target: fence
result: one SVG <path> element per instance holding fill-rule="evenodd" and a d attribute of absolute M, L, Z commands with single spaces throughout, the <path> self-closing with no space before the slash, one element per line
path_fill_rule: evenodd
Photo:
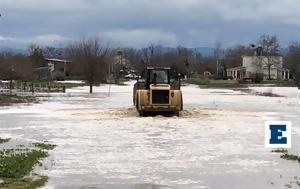
<path fill-rule="evenodd" d="M 2 82 L 2 83 L 0 87 L 0 92 L 7 92 L 11 91 L 18 92 L 22 92 L 41 93 L 65 93 L 66 89 L 66 86 L 63 84 L 51 82 L 21 82 L 17 81 L 9 82 L 11 81 Z"/>

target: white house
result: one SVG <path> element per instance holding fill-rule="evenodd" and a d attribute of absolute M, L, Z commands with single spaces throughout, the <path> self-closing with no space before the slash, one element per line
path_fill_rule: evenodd
<path fill-rule="evenodd" d="M 269 70 L 270 72 L 270 79 L 282 80 L 286 80 L 290 78 L 289 71 L 288 69 L 283 68 L 283 57 L 281 56 L 260 56 L 254 55 L 250 56 L 246 55 L 242 57 L 242 66 L 227 69 L 227 76 L 231 77 L 235 79 L 250 79 L 256 77 L 262 77 L 264 80 L 269 78 Z"/>

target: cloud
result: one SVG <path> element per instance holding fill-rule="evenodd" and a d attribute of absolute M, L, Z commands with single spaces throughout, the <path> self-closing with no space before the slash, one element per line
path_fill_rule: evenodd
<path fill-rule="evenodd" d="M 9 36 L 15 39 L 20 39 L 20 44 L 26 36 L 45 36 L 40 39 L 34 39 L 38 41 L 59 41 L 61 36 L 68 36 L 74 39 L 79 39 L 97 35 L 101 32 L 101 37 L 105 38 L 113 44 L 117 45 L 144 46 L 148 43 L 156 43 L 160 42 L 164 45 L 213 46 L 216 40 L 220 40 L 226 45 L 242 42 L 255 42 L 260 34 L 268 33 L 277 35 L 283 45 L 287 45 L 291 40 L 296 40 L 300 38 L 299 30 L 300 26 L 300 0 L 294 0 L 183 0 L 113 0 L 109 1 L 105 0 L 70 0 L 66 1 L 56 0 L 1 0 L 1 8 L 2 18 L 0 18 L 0 32 L 2 36 Z M 50 33 L 55 34 L 54 36 L 48 35 Z M 44 37 L 48 36 L 49 40 Z"/>
<path fill-rule="evenodd" d="M 72 39 L 58 35 L 54 34 L 51 34 L 47 35 L 39 35 L 34 37 L 28 38 L 26 39 L 25 37 L 24 42 L 31 42 L 40 44 L 47 45 L 55 44 L 68 41 Z"/>
<path fill-rule="evenodd" d="M 2 10 L 14 10 L 32 12 L 54 13 L 58 13 L 57 17 L 60 17 L 59 13 L 76 13 L 82 17 L 91 16 L 98 14 L 99 17 L 120 17 L 118 18 L 136 16 L 135 13 L 139 14 L 143 17 L 159 17 L 164 20 L 165 18 L 160 16 L 167 16 L 166 18 L 170 18 L 178 19 L 182 17 L 186 19 L 202 18 L 199 16 L 213 15 L 230 20 L 242 20 L 240 19 L 252 20 L 274 18 L 279 22 L 288 20 L 292 22 L 296 22 L 300 16 L 300 10 L 299 12 L 300 0 L 215 0 L 150 0 L 115 0 L 111 1 L 103 0 L 67 0 L 69 1 L 53 0 L 1 0 L 1 6 Z"/>
<path fill-rule="evenodd" d="M 20 38 L 8 37 L 0 36 L 0 40 L 2 42 L 0 43 L 9 44 L 21 43 L 22 46 L 26 46 L 30 44 L 31 43 L 36 43 L 36 44 L 44 46 L 49 45 L 56 45 L 62 43 L 72 40 L 69 38 L 54 34 L 49 34 L 47 35 L 41 35 L 30 37 L 24 37 Z"/>
<path fill-rule="evenodd" d="M 219 1 L 214 0 L 216 6 L 218 10 L 221 14 L 224 19 L 229 20 L 246 20 L 259 21 L 257 22 L 264 21 L 268 21 L 296 24 L 300 22 L 296 20 L 300 17 L 300 13 L 299 9 L 300 5 L 300 1 L 296 0 L 284 0 L 286 1 L 278 0 L 253 0 L 249 1 L 243 0 Z"/>
<path fill-rule="evenodd" d="M 114 46 L 123 46 L 140 47 L 151 44 L 151 43 L 156 44 L 163 44 L 167 46 L 174 46 L 178 45 L 178 41 L 175 34 L 170 33 L 155 29 L 139 29 L 127 30 L 119 29 L 121 30 L 116 30 L 105 32 L 102 36 L 100 33 L 100 37 L 105 39 Z"/>

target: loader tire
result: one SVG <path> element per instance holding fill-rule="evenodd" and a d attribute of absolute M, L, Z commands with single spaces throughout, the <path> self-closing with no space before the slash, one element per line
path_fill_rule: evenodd
<path fill-rule="evenodd" d="M 142 117 L 146 116 L 145 115 L 145 111 L 144 110 L 140 110 L 139 112 L 139 116 Z"/>
<path fill-rule="evenodd" d="M 135 107 L 136 105 L 136 110 L 139 111 L 139 98 L 137 94 L 135 101 L 136 99 Z"/>
<path fill-rule="evenodd" d="M 180 109 L 182 112 L 183 108 L 183 99 L 181 94 L 181 105 Z"/>

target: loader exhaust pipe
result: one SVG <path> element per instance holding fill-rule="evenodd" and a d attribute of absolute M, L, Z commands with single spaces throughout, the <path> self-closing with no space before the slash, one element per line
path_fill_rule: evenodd
<path fill-rule="evenodd" d="M 181 88 L 181 74 L 179 72 L 177 76 L 178 78 L 179 91 Z"/>

